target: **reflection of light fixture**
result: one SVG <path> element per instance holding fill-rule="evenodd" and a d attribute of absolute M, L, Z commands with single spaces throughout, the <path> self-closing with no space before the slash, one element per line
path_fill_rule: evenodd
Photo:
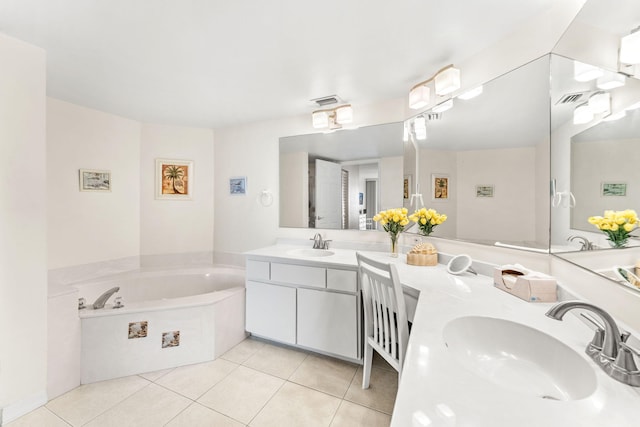
<path fill-rule="evenodd" d="M 443 102 L 433 107 L 432 110 L 435 113 L 441 113 L 448 110 L 453 107 L 453 99 L 449 99 L 449 100 Z"/>
<path fill-rule="evenodd" d="M 621 38 L 619 55 L 619 59 L 621 63 L 626 64 L 640 64 L 640 27 L 637 28 L 630 34 Z"/>
<path fill-rule="evenodd" d="M 604 90 L 608 90 L 623 86 L 624 86 L 625 82 L 625 77 L 621 74 L 608 72 L 597 79 L 597 87 Z"/>
<path fill-rule="evenodd" d="M 589 107 L 588 103 L 584 103 L 579 105 L 575 108 L 573 115 L 573 124 L 582 124 L 590 122 L 594 117 L 593 113 Z"/>
<path fill-rule="evenodd" d="M 581 82 L 587 82 L 595 79 L 603 75 L 605 73 L 601 69 L 592 65 L 583 63 L 578 61 L 574 61 L 574 80 Z"/>
<path fill-rule="evenodd" d="M 460 70 L 456 68 L 451 64 L 439 70 L 435 75 L 428 79 L 415 85 L 410 91 L 409 96 L 409 107 L 413 109 L 417 109 L 425 107 L 429 103 L 430 93 L 430 89 L 427 84 L 434 81 L 436 95 L 441 96 L 447 95 L 460 88 Z"/>
<path fill-rule="evenodd" d="M 414 120 L 414 129 L 415 135 L 417 140 L 427 140 L 426 120 L 424 116 L 420 115 L 421 116 L 417 116 Z"/>
<path fill-rule="evenodd" d="M 588 104 L 590 110 L 595 114 L 606 113 L 610 112 L 611 99 L 609 92 L 599 91 L 589 97 Z"/>
<path fill-rule="evenodd" d="M 610 115 L 603 119 L 603 121 L 613 121 L 618 120 L 626 116 L 626 111 L 624 110 L 622 110 L 618 112 Z"/>
<path fill-rule="evenodd" d="M 468 100 L 476 97 L 482 94 L 483 92 L 483 87 L 482 85 L 477 87 L 462 94 L 458 95 L 458 98 L 464 100 Z"/>
<path fill-rule="evenodd" d="M 353 110 L 350 104 L 339 106 L 332 109 L 317 110 L 312 113 L 312 123 L 314 128 L 323 128 L 328 127 L 331 129 L 338 129 L 343 124 L 349 123 L 353 121 Z"/>

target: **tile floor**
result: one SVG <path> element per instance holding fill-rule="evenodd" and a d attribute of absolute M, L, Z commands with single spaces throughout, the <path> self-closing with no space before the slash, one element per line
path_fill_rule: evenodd
<path fill-rule="evenodd" d="M 259 427 L 364 426 L 389 426 L 397 388 L 397 374 L 382 358 L 374 358 L 370 390 L 361 390 L 362 368 L 357 365 L 311 353 L 274 345 L 260 340 L 248 338 L 215 361 L 95 383 L 81 386 L 51 401 L 46 405 L 8 424 L 7 427 L 130 426 L 151 426 L 187 427 L 210 426 L 230 427 L 253 426 Z"/>

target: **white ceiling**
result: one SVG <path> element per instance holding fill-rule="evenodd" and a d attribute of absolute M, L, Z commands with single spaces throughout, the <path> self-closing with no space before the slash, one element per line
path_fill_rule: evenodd
<path fill-rule="evenodd" d="M 555 0 L 467 0 L 447 1 L 425 0 L 330 0 L 311 2 L 297 0 L 229 1 L 204 0 L 0 0 L 0 32 L 44 48 L 47 53 L 47 88 L 49 96 L 146 122 L 218 127 L 307 113 L 314 109 L 311 99 L 333 94 L 355 104 L 405 97 L 410 87 L 450 62 L 461 62 L 514 31 L 522 22 L 548 9 Z"/>

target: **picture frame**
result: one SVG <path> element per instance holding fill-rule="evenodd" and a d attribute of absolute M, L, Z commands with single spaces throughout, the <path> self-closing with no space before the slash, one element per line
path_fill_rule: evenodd
<path fill-rule="evenodd" d="M 107 170 L 85 169 L 79 169 L 79 190 L 82 192 L 111 192 L 111 171 Z"/>
<path fill-rule="evenodd" d="M 159 157 L 156 161 L 155 182 L 155 198 L 161 200 L 192 200 L 193 188 L 193 161 L 187 160 L 163 159 Z"/>
<path fill-rule="evenodd" d="M 233 177 L 229 178 L 229 195 L 246 195 L 247 187 L 247 177 Z"/>
<path fill-rule="evenodd" d="M 450 191 L 451 181 L 449 175 L 445 174 L 436 173 L 431 175 L 432 179 L 431 180 L 432 183 L 431 188 L 431 196 L 432 200 L 448 201 L 450 195 Z"/>
<path fill-rule="evenodd" d="M 601 196 L 606 197 L 626 197 L 627 189 L 627 183 L 623 182 L 602 182 L 601 187 Z"/>
<path fill-rule="evenodd" d="M 409 199 L 411 195 L 412 181 L 412 175 L 408 174 L 410 175 L 404 175 L 403 186 L 403 197 L 405 200 Z"/>
<path fill-rule="evenodd" d="M 494 197 L 494 193 L 495 189 L 494 185 L 476 185 L 476 197 L 479 198 L 489 198 Z"/>

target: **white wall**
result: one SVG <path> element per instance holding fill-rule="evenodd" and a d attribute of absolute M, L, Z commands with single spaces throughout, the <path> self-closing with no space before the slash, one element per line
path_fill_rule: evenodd
<path fill-rule="evenodd" d="M 0 348 L 0 409 L 6 423 L 46 402 L 47 324 L 47 296 L 46 189 L 46 151 L 45 54 L 43 50 L 0 34 L 0 135 L 0 178 L 3 184 L 0 188 L 0 334 L 2 341 Z"/>
<path fill-rule="evenodd" d="M 395 157 L 387 157 L 381 158 L 379 163 L 380 177 L 380 205 L 382 209 L 397 208 L 403 206 L 403 156 L 397 156 Z"/>
<path fill-rule="evenodd" d="M 140 255 L 140 215 L 139 211 L 140 189 L 139 169 L 140 159 L 140 124 L 132 120 L 54 99 L 47 98 L 47 196 L 49 209 L 47 217 L 49 268 L 54 269 Z M 79 169 L 111 170 L 112 187 L 110 192 L 79 192 Z"/>
<path fill-rule="evenodd" d="M 199 253 L 213 253 L 214 187 L 214 146 L 213 131 L 209 129 L 147 124 L 142 124 L 142 130 L 140 162 L 138 166 L 141 189 L 140 194 L 140 255 Z M 194 175 L 191 185 L 192 200 L 155 200 L 155 160 L 158 158 L 193 161 Z"/>

